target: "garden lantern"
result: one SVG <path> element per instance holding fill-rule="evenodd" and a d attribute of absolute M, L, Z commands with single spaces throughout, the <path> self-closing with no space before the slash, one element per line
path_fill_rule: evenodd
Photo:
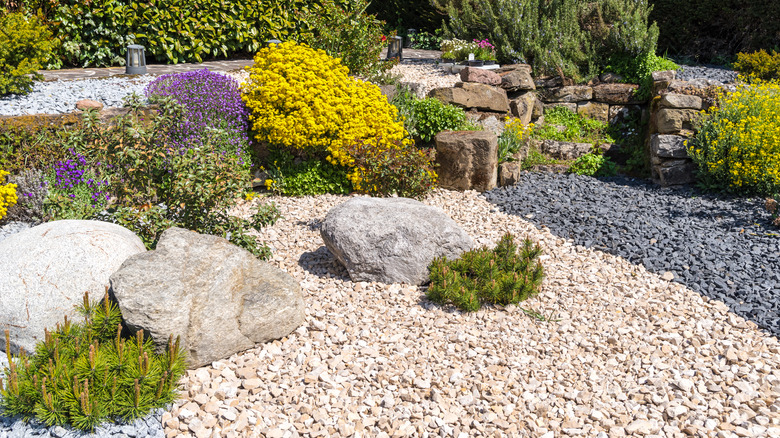
<path fill-rule="evenodd" d="M 387 54 L 387 60 L 391 59 L 396 58 L 401 62 L 402 55 L 403 38 L 399 36 L 395 36 L 388 39 L 389 42 Z"/>
<path fill-rule="evenodd" d="M 146 74 L 147 70 L 145 56 L 145 50 L 143 46 L 134 44 L 127 47 L 126 70 L 125 74 Z"/>

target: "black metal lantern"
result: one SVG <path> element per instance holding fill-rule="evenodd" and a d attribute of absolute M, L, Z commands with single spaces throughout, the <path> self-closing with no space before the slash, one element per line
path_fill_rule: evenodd
<path fill-rule="evenodd" d="M 147 70 L 145 56 L 145 49 L 143 46 L 134 44 L 127 47 L 126 64 L 126 74 L 146 74 Z"/>
<path fill-rule="evenodd" d="M 396 58 L 401 62 L 402 56 L 403 42 L 403 38 L 399 36 L 395 36 L 388 39 L 389 45 L 388 44 L 387 58 L 388 60 Z"/>

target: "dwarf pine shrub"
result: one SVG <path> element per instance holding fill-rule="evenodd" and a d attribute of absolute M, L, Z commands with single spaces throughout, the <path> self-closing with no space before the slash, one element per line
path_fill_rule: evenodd
<path fill-rule="evenodd" d="M 46 331 L 44 341 L 38 343 L 34 356 L 28 356 L 22 348 L 16 358 L 11 355 L 9 330 L 5 330 L 6 350 L 10 364 L 0 382 L 0 408 L 11 416 L 19 415 L 26 419 L 35 418 L 48 426 L 69 425 L 82 430 L 92 430 L 101 423 L 118 419 L 132 420 L 173 402 L 177 396 L 177 382 L 185 370 L 184 353 L 179 344 L 179 339 L 169 338 L 167 350 L 160 354 L 155 353 L 151 339 L 144 339 L 143 331 L 139 330 L 133 338 L 122 338 L 121 313 L 116 304 L 110 301 L 107 293 L 101 302 L 91 302 L 85 293 L 83 303 L 77 308 L 85 320 L 83 324 L 73 323 L 66 318 L 53 332 Z"/>
<path fill-rule="evenodd" d="M 429 299 L 440 304 L 450 303 L 465 311 L 475 311 L 480 309 L 483 303 L 489 303 L 505 305 L 518 303 L 538 293 L 544 276 L 543 268 L 538 259 L 542 251 L 540 247 L 529 239 L 524 239 L 519 249 L 512 234 L 507 232 L 492 250 L 484 247 L 463 253 L 459 259 L 448 260 L 444 257 L 435 259 L 429 267 L 431 282 L 426 293 Z"/>

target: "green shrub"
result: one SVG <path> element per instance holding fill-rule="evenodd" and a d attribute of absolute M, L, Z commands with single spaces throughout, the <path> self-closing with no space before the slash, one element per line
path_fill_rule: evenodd
<path fill-rule="evenodd" d="M 532 138 L 540 140 L 548 140 L 582 142 L 597 144 L 614 142 L 608 135 L 607 130 L 608 127 L 606 123 L 584 117 L 563 106 L 557 106 L 545 110 L 544 119 L 544 124 L 535 126 L 531 134 Z"/>
<path fill-rule="evenodd" d="M 8 94 L 26 94 L 32 90 L 33 79 L 42 80 L 42 76 L 36 72 L 43 67 L 50 57 L 55 47 L 51 34 L 44 24 L 35 16 L 26 16 L 22 13 L 0 14 L 0 96 Z"/>
<path fill-rule="evenodd" d="M 415 123 L 413 129 L 410 134 L 421 139 L 426 143 L 431 142 L 437 133 L 444 131 L 465 129 L 467 126 L 467 121 L 465 113 L 462 109 L 450 104 L 446 104 L 434 98 L 424 98 L 414 102 L 413 106 L 414 118 Z"/>
<path fill-rule="evenodd" d="M 589 153 L 576 159 L 569 168 L 569 172 L 581 175 L 600 177 L 604 177 L 615 176 L 617 173 L 617 168 L 616 164 L 602 154 L 596 153 Z"/>
<path fill-rule="evenodd" d="M 433 34 L 424 31 L 418 32 L 411 36 L 411 46 L 413 49 L 428 50 L 439 50 L 442 41 L 440 29 L 436 29 L 438 30 Z"/>
<path fill-rule="evenodd" d="M 84 324 L 72 323 L 67 319 L 52 332 L 46 331 L 44 341 L 37 343 L 35 356 L 27 356 L 22 350 L 16 358 L 11 356 L 9 333 L 6 329 L 6 352 L 10 364 L 0 386 L 0 406 L 9 416 L 20 415 L 26 419 L 35 418 L 48 426 L 69 425 L 81 430 L 92 430 L 101 423 L 118 419 L 131 420 L 145 415 L 154 409 L 166 406 L 177 398 L 177 383 L 185 370 L 184 353 L 177 339 L 169 338 L 167 350 L 162 354 L 155 353 L 151 338 L 144 339 L 143 331 L 139 330 L 134 338 L 122 339 L 121 313 L 116 304 L 110 301 L 107 292 L 102 303 L 90 302 L 86 293 L 82 305 L 76 307 L 85 319 Z"/>
<path fill-rule="evenodd" d="M 758 80 L 751 84 L 741 83 L 735 92 L 728 94 L 721 98 L 717 107 L 710 108 L 702 121 L 694 141 L 689 141 L 687 150 L 688 154 L 698 166 L 698 179 L 705 188 L 728 191 L 749 195 L 757 194 L 769 196 L 780 192 L 780 99 L 780 81 L 764 82 Z"/>
<path fill-rule="evenodd" d="M 639 84 L 639 88 L 635 93 L 635 99 L 642 101 L 646 101 L 651 97 L 652 91 L 652 72 L 666 70 L 676 70 L 680 67 L 672 61 L 664 57 L 660 57 L 649 51 L 638 56 L 621 54 L 613 56 L 608 60 L 608 64 L 603 70 L 622 75 L 626 82 Z"/>
<path fill-rule="evenodd" d="M 733 64 L 734 69 L 747 76 L 751 76 L 763 80 L 780 79 L 780 53 L 773 50 L 771 55 L 762 49 L 752 53 L 737 53 L 736 60 Z"/>
<path fill-rule="evenodd" d="M 451 303 L 465 311 L 475 311 L 481 308 L 483 302 L 502 305 L 515 304 L 537 294 L 544 277 L 543 268 L 537 259 L 543 250 L 529 239 L 524 239 L 519 250 L 512 234 L 505 234 L 493 250 L 484 247 L 463 253 L 459 259 L 449 261 L 445 257 L 435 259 L 429 267 L 431 282 L 426 293 L 429 299 L 440 304 Z"/>
<path fill-rule="evenodd" d="M 331 57 L 341 59 L 341 63 L 348 68 L 351 74 L 365 76 L 371 75 L 390 67 L 380 60 L 380 53 L 387 43 L 383 39 L 382 22 L 366 12 L 369 0 L 350 0 L 345 8 L 331 1 L 325 1 L 308 9 L 300 15 L 300 20 L 308 24 L 309 30 L 301 33 L 297 36 L 298 41 L 306 44 L 315 49 L 322 49 Z"/>
<path fill-rule="evenodd" d="M 360 178 L 361 184 L 356 188 L 361 192 L 374 196 L 390 195 L 394 194 L 402 197 L 421 198 L 431 191 L 435 186 L 437 176 L 433 168 L 433 157 L 431 151 L 408 146 L 399 141 L 382 148 L 362 142 L 358 142 L 348 147 L 348 151 L 355 161 L 356 167 L 361 173 Z"/>
<path fill-rule="evenodd" d="M 547 74 L 564 75 L 578 81 L 583 80 L 600 72 L 609 58 L 618 55 L 637 56 L 643 53 L 655 53 L 658 31 L 656 26 L 648 22 L 649 7 L 646 0 L 600 0 L 596 2 L 581 2 L 574 0 L 530 0 L 526 1 L 504 0 L 477 1 L 473 0 L 436 0 L 437 4 L 449 14 L 450 22 L 445 27 L 445 37 L 455 37 L 467 40 L 488 38 L 496 47 L 499 61 L 507 63 L 514 62 L 528 62 L 537 75 Z"/>
<path fill-rule="evenodd" d="M 294 10 L 306 10 L 318 0 L 294 0 L 283 2 L 272 0 L 262 0 L 247 2 L 208 0 L 193 2 L 185 0 L 148 0 L 142 1 L 118 0 L 93 0 L 88 2 L 74 1 L 62 1 L 57 7 L 51 8 L 47 17 L 53 24 L 54 35 L 62 42 L 59 56 L 66 64 L 80 67 L 95 66 L 123 65 L 127 45 L 135 42 L 144 46 L 149 60 L 164 63 L 199 62 L 210 59 L 231 57 L 237 54 L 253 53 L 260 49 L 264 41 L 272 38 L 291 39 L 307 25 L 296 20 Z"/>
<path fill-rule="evenodd" d="M 434 98 L 418 99 L 412 91 L 405 87 L 401 87 L 397 91 L 391 102 L 398 110 L 399 119 L 403 121 L 404 127 L 411 136 L 420 140 L 425 143 L 430 143 L 438 132 L 448 130 L 469 130 L 480 129 L 468 120 L 463 109 L 442 102 Z"/>

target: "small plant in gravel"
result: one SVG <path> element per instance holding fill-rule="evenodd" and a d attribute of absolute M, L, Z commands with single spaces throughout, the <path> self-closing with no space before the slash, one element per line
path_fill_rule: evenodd
<path fill-rule="evenodd" d="M 615 176 L 617 173 L 617 165 L 601 153 L 591 152 L 574 160 L 569 169 L 569 172 L 582 175 L 597 177 L 604 177 Z"/>
<path fill-rule="evenodd" d="M 780 195 L 776 194 L 770 198 L 766 198 L 765 203 L 765 208 L 771 215 L 772 220 L 772 224 L 777 227 L 780 227 L 780 212 L 778 206 L 779 206 L 778 202 L 778 198 L 780 198 Z"/>
<path fill-rule="evenodd" d="M 525 238 L 518 249 L 515 238 L 510 232 L 503 236 L 494 249 L 484 247 L 463 253 L 460 258 L 450 261 L 444 257 L 435 259 L 429 267 L 431 282 L 426 293 L 432 301 L 443 304 L 450 303 L 465 311 L 477 311 L 485 303 L 505 305 L 518 303 L 538 293 L 544 276 L 543 268 L 538 259 L 542 251 L 540 247 L 529 239 Z"/>
<path fill-rule="evenodd" d="M 121 312 L 115 303 L 110 301 L 107 292 L 102 302 L 90 301 L 86 293 L 82 304 L 76 308 L 84 318 L 84 324 L 73 323 L 66 318 L 53 332 L 46 331 L 44 341 L 37 343 L 35 355 L 29 356 L 22 349 L 17 357 L 11 356 L 9 331 L 5 330 L 6 348 L 9 364 L 0 383 L 0 408 L 10 416 L 19 415 L 27 420 L 34 418 L 49 426 L 58 425 L 69 425 L 81 430 L 92 430 L 101 423 L 118 419 L 130 420 L 144 416 L 154 409 L 166 406 L 177 398 L 177 383 L 185 370 L 184 353 L 177 339 L 169 338 L 167 351 L 157 354 L 150 338 L 144 339 L 143 331 L 139 330 L 133 338 L 122 338 Z"/>
<path fill-rule="evenodd" d="M 285 150 L 272 150 L 267 160 L 267 165 L 262 169 L 267 173 L 268 177 L 265 181 L 266 188 L 275 193 L 286 196 L 300 196 L 319 195 L 328 193 L 335 194 L 349 194 L 352 190 L 352 184 L 348 177 L 348 172 L 346 168 L 333 164 L 326 160 L 311 159 L 305 160 L 296 160 L 292 153 Z"/>

